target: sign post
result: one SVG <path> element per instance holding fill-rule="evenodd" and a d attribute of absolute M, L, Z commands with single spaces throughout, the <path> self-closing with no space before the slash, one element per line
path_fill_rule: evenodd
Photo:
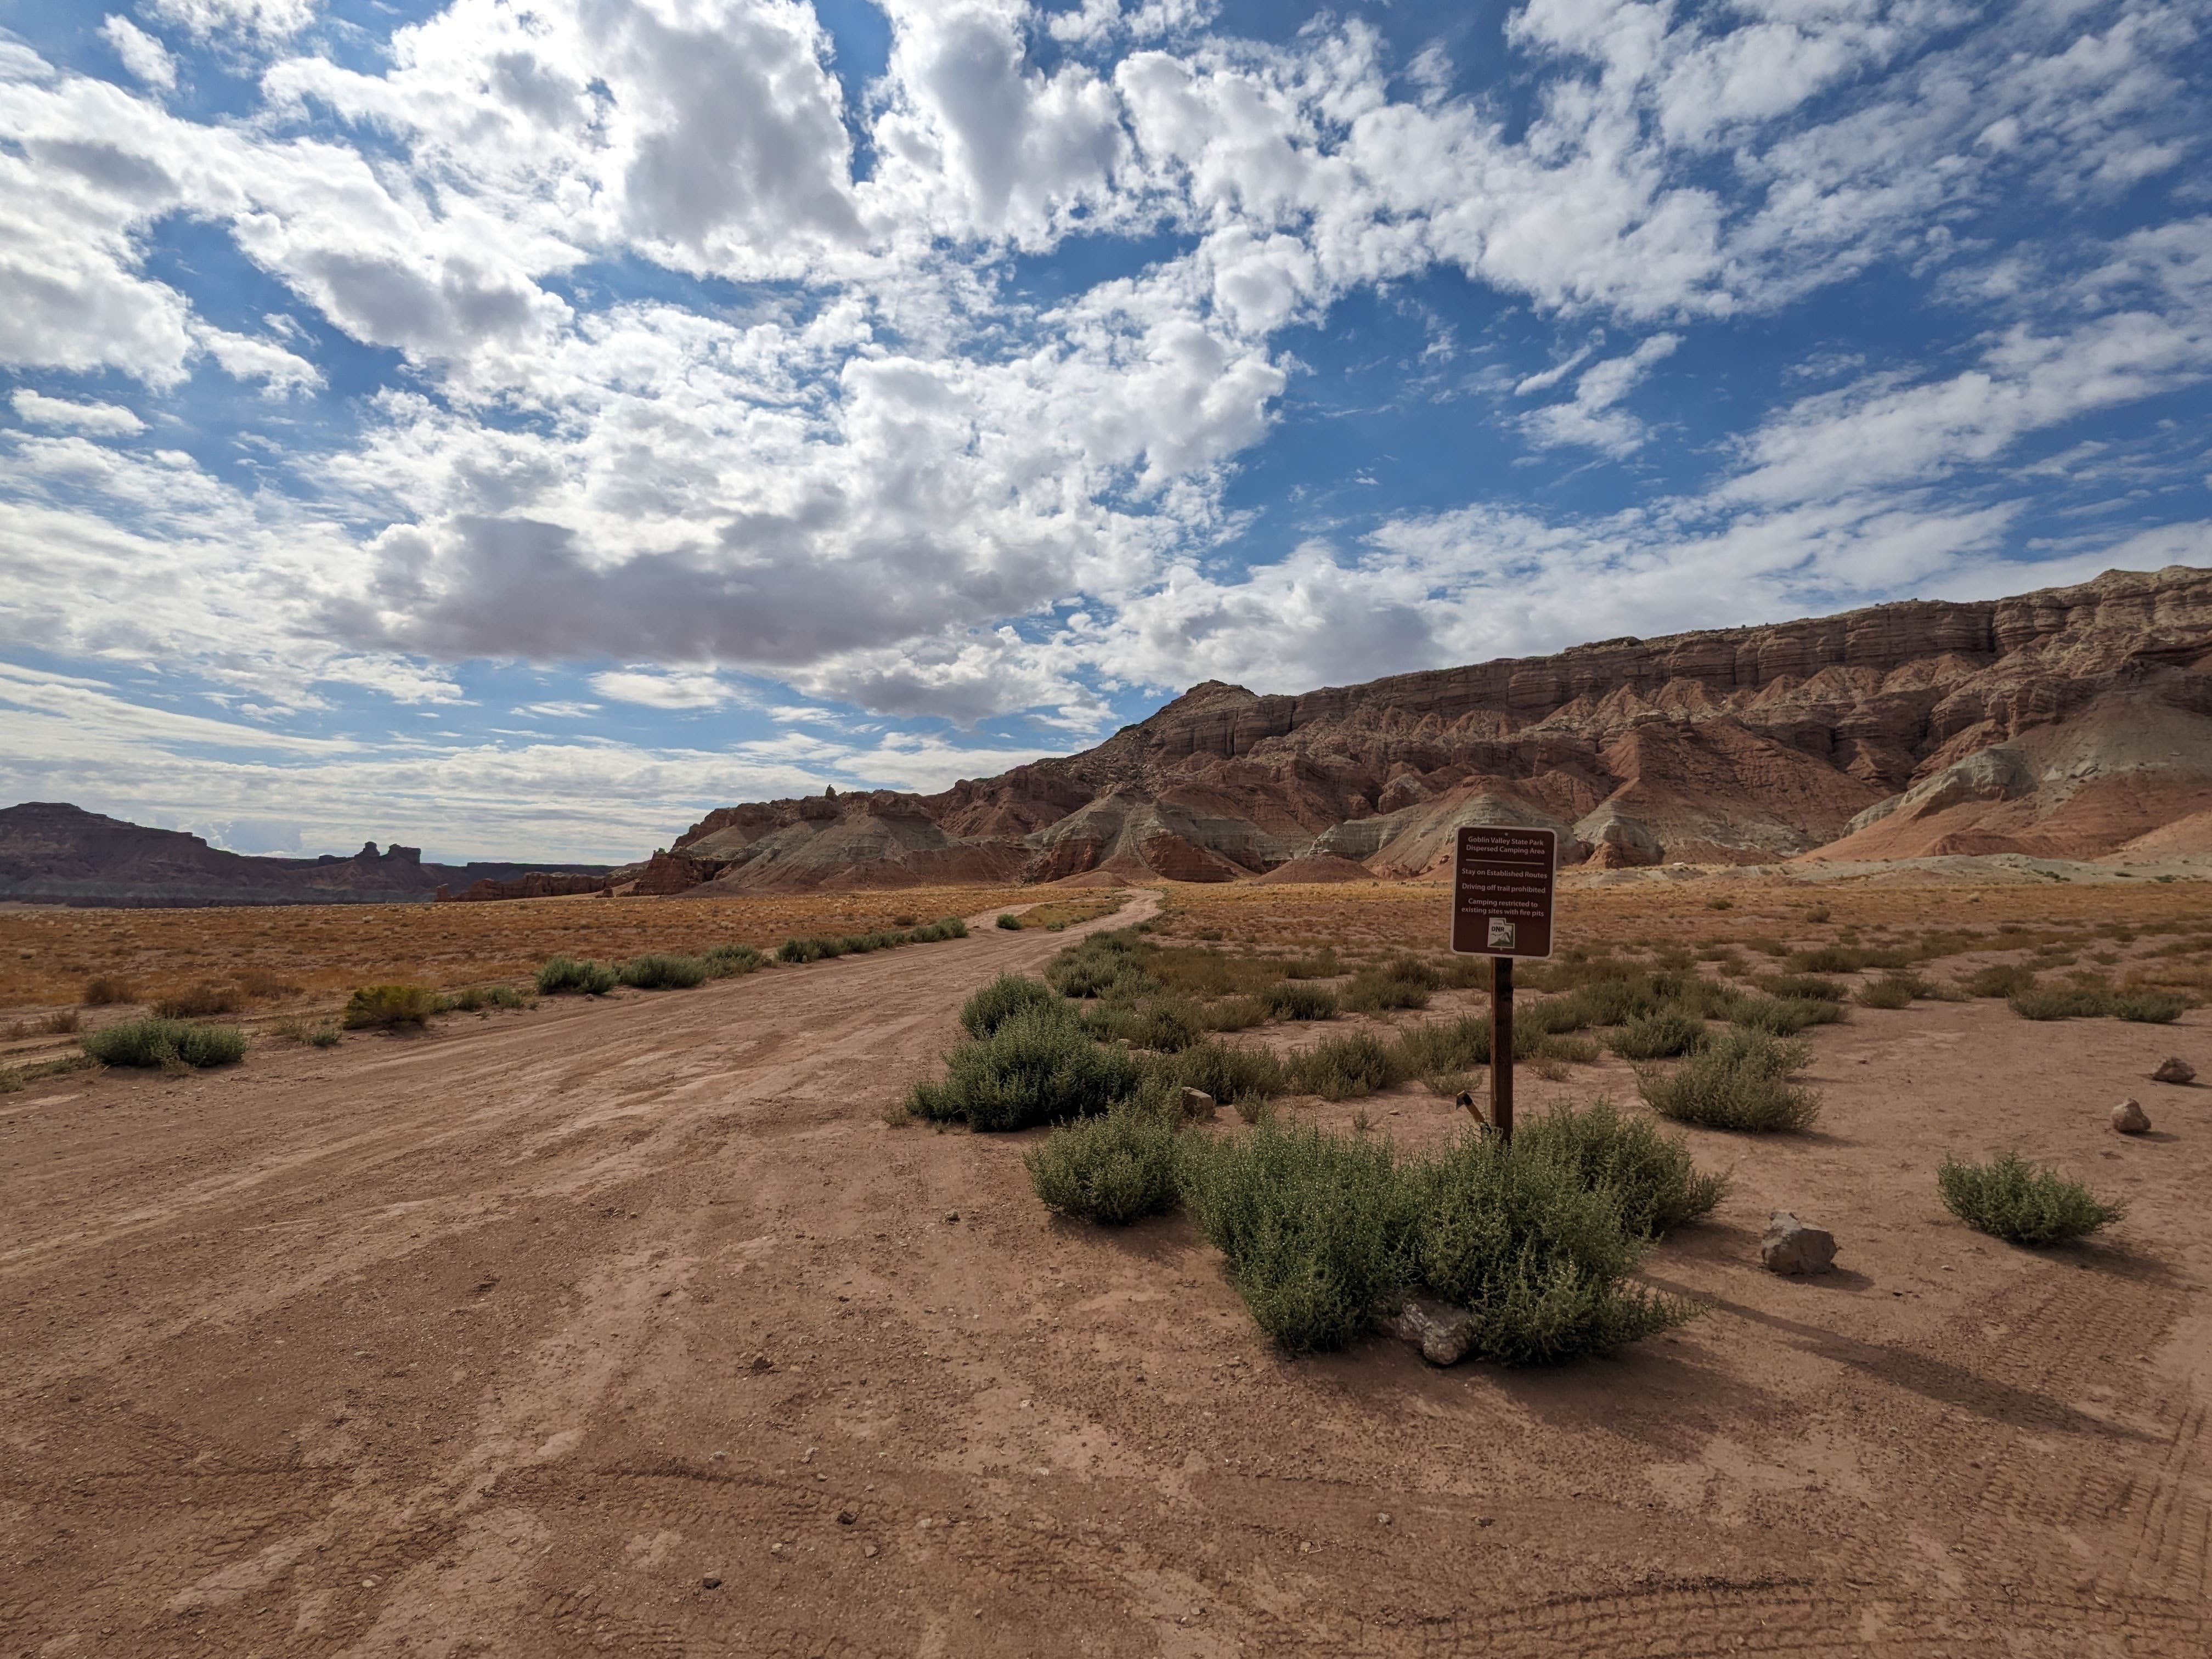
<path fill-rule="evenodd" d="M 1492 1024 L 1489 1122 L 1500 1137 L 1510 1140 L 1513 1125 L 1513 961 L 1519 957 L 1547 957 L 1552 954 L 1558 841 L 1553 830 L 1499 825 L 1470 825 L 1458 830 L 1454 875 L 1451 947 L 1455 953 L 1487 955 L 1492 958 Z"/>

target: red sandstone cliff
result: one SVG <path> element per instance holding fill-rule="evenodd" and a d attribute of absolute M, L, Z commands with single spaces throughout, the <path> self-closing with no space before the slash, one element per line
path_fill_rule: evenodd
<path fill-rule="evenodd" d="M 1558 827 L 1568 857 L 1607 863 L 1760 862 L 1802 855 L 1880 858 L 2007 850 L 2075 857 L 2212 850 L 2212 570 L 2176 567 L 1984 603 L 1906 602 L 1778 625 L 1599 642 L 1552 655 L 1415 673 L 1288 697 L 1208 681 L 1092 749 L 923 797 L 884 792 L 724 807 L 692 827 L 673 847 L 723 890 L 1117 875 L 1230 880 L 1314 856 L 1401 877 L 1442 868 L 1459 824 L 1510 821 Z"/>

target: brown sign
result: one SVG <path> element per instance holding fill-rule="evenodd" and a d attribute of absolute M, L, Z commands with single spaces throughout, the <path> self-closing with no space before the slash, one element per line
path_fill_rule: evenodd
<path fill-rule="evenodd" d="M 1455 952 L 1503 957 L 1547 957 L 1552 953 L 1556 869 L 1556 833 L 1550 830 L 1497 825 L 1464 826 L 1458 830 L 1455 872 L 1451 948 Z"/>

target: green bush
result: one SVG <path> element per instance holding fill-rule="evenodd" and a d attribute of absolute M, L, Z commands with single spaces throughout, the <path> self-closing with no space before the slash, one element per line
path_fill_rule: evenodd
<path fill-rule="evenodd" d="M 810 963 L 838 957 L 847 953 L 848 944 L 848 939 L 837 936 L 817 935 L 788 939 L 778 947 L 776 957 L 779 961 L 794 963 Z"/>
<path fill-rule="evenodd" d="M 79 1040 L 86 1054 L 100 1065 L 143 1067 L 176 1066 L 203 1068 L 235 1063 L 243 1058 L 246 1046 L 244 1033 L 236 1027 L 208 1025 L 157 1017 L 117 1023 L 85 1035 Z"/>
<path fill-rule="evenodd" d="M 1407 1075 L 1423 1077 L 1447 1077 L 1490 1064 L 1493 1035 L 1488 1018 L 1469 1015 L 1453 1020 L 1413 1027 L 1401 1033 L 1394 1042 Z"/>
<path fill-rule="evenodd" d="M 2091 987 L 2037 987 L 2014 993 L 2006 1000 L 2012 1012 L 2023 1018 L 2039 1021 L 2104 1016 L 2112 1011 L 2110 993 Z"/>
<path fill-rule="evenodd" d="M 613 988 L 617 981 L 612 969 L 597 963 L 556 956 L 542 965 L 536 977 L 536 988 L 540 995 L 576 993 L 596 996 L 604 994 Z"/>
<path fill-rule="evenodd" d="M 1516 1131 L 1515 1146 L 1562 1161 L 1575 1170 L 1583 1186 L 1608 1195 L 1630 1234 L 1638 1237 L 1657 1237 L 1711 1211 L 1726 1192 L 1727 1179 L 1696 1170 L 1687 1146 L 1680 1137 L 1666 1134 L 1648 1119 L 1622 1112 L 1602 1098 L 1586 1109 L 1563 1107 L 1523 1121 Z"/>
<path fill-rule="evenodd" d="M 1170 1053 L 1187 1048 L 1200 1040 L 1204 1029 L 1201 1017 L 1187 1000 L 1170 997 L 1149 997 L 1133 1004 L 1117 1001 L 1103 1002 L 1082 1015 L 1084 1028 L 1097 1037 L 1125 1040 L 1136 1048 Z"/>
<path fill-rule="evenodd" d="M 1980 998 L 2008 998 L 2034 988 L 2037 981 L 2035 970 L 2027 966 L 2015 963 L 1986 965 L 1969 976 L 1966 988 L 1971 995 Z"/>
<path fill-rule="evenodd" d="M 1429 1005 L 1431 988 L 1414 979 L 1396 975 L 1386 971 L 1366 970 L 1356 975 L 1342 992 L 1342 1006 L 1355 1012 L 1370 1013 L 1398 1009 L 1424 1009 Z M 1274 988 L 1279 993 L 1328 998 L 1328 994 L 1310 987 L 1286 983 Z"/>
<path fill-rule="evenodd" d="M 2088 1234 L 2121 1218 L 2122 1207 L 2100 1202 L 2084 1186 L 2047 1167 L 2033 1165 L 2014 1152 L 1989 1163 L 1978 1164 L 1947 1159 L 1938 1171 L 1939 1191 L 1950 1212 L 1972 1227 L 2016 1243 L 2037 1247 L 2066 1242 Z"/>
<path fill-rule="evenodd" d="M 1135 1092 L 1141 1077 L 1136 1060 L 1123 1050 L 1094 1042 L 1060 1005 L 1015 1012 L 997 1026 L 988 1038 L 963 1044 L 948 1057 L 945 1081 L 915 1085 L 908 1108 L 915 1115 L 935 1119 L 964 1118 L 976 1131 L 1005 1131 L 1099 1114 Z"/>
<path fill-rule="evenodd" d="M 912 934 L 913 942 L 927 943 L 969 937 L 969 930 L 963 919 L 957 916 L 949 916 L 915 929 Z"/>
<path fill-rule="evenodd" d="M 1022 929 L 1023 924 L 1018 916 L 1011 913 L 1001 913 L 996 918 L 995 926 L 1001 929 L 1018 931 Z"/>
<path fill-rule="evenodd" d="M 696 957 L 648 952 L 622 963 L 617 970 L 619 981 L 624 985 L 643 989 L 692 988 L 705 981 L 709 971 L 705 962 Z"/>
<path fill-rule="evenodd" d="M 1150 1062 L 1152 1070 L 1178 1085 L 1200 1089 L 1224 1106 L 1243 1102 L 1263 1102 L 1288 1091 L 1290 1082 L 1282 1061 L 1270 1051 L 1203 1041 Z"/>
<path fill-rule="evenodd" d="M 1101 1117 L 1055 1127 L 1043 1144 L 1025 1153 L 1024 1162 L 1038 1198 L 1050 1209 L 1105 1224 L 1125 1224 L 1146 1215 L 1172 1210 L 1179 1201 L 1182 1139 L 1176 1116 L 1124 1103 Z"/>
<path fill-rule="evenodd" d="M 237 1012 L 244 1000 L 240 989 L 234 986 L 217 986 L 204 981 L 191 988 L 156 999 L 151 1006 L 155 1017 L 170 1019 L 190 1018 Z"/>
<path fill-rule="evenodd" d="M 1336 1017 L 1339 1007 L 1337 997 L 1327 988 L 1299 981 L 1285 981 L 1271 987 L 1261 998 L 1274 1018 L 1295 1021 L 1328 1020 Z"/>
<path fill-rule="evenodd" d="M 1045 969 L 1046 981 L 1066 997 L 1079 999 L 1116 994 L 1133 997 L 1160 989 L 1158 980 L 1144 966 L 1149 946 L 1130 928 L 1097 933 L 1057 953 Z"/>
<path fill-rule="evenodd" d="M 1243 996 L 1222 1000 L 1206 1007 L 1200 1016 L 1206 1029 L 1216 1032 L 1249 1030 L 1266 1023 L 1270 1015 L 1267 1006 L 1258 997 Z"/>
<path fill-rule="evenodd" d="M 2112 1000 L 2112 1011 L 2114 1016 L 2124 1021 L 2165 1024 L 2173 1022 L 2190 1006 L 2186 999 L 2175 994 L 2156 990 L 2138 990 L 2117 994 Z"/>
<path fill-rule="evenodd" d="M 1284 969 L 1285 977 L 1294 980 L 1310 980 L 1338 977 L 1346 972 L 1344 965 L 1339 961 L 1334 945 L 1328 945 L 1310 956 L 1296 959 L 1285 964 Z"/>
<path fill-rule="evenodd" d="M 1582 1030 L 1593 1024 L 1589 1007 L 1578 995 L 1548 998 L 1517 1005 L 1513 1013 L 1516 1042 L 1525 1036 L 1557 1035 Z"/>
<path fill-rule="evenodd" d="M 1670 1073 L 1654 1066 L 1638 1069 L 1639 1091 L 1646 1103 L 1663 1117 L 1709 1127 L 1759 1132 L 1805 1130 L 1812 1126 L 1819 1114 L 1818 1095 L 1791 1080 L 1810 1060 L 1809 1051 L 1802 1042 L 1785 1042 L 1759 1030 L 1730 1030 L 1717 1036 Z"/>
<path fill-rule="evenodd" d="M 1733 1024 L 1747 1030 L 1778 1036 L 1792 1036 L 1811 1025 L 1841 1022 L 1847 1017 L 1842 1004 L 1823 999 L 1747 997 L 1738 1000 L 1729 1015 Z"/>
<path fill-rule="evenodd" d="M 987 1038 L 1006 1019 L 1017 1013 L 1044 1006 L 1060 1006 L 1060 1000 L 1045 983 L 1012 973 L 1001 975 L 974 994 L 963 1004 L 959 1015 L 961 1024 L 972 1038 Z"/>
<path fill-rule="evenodd" d="M 405 1024 L 423 1026 L 429 1016 L 446 1011 L 447 1005 L 438 994 L 426 987 L 404 983 L 358 988 L 351 994 L 341 1014 L 341 1024 L 349 1030 L 372 1027 L 392 1028 Z"/>
<path fill-rule="evenodd" d="M 1884 1009 L 1897 1009 L 1907 1006 L 1926 992 L 1926 987 L 1917 976 L 1908 974 L 1892 973 L 1857 988 L 1852 1000 L 1862 1006 Z"/>
<path fill-rule="evenodd" d="M 726 943 L 713 946 L 706 952 L 703 959 L 708 977 L 718 979 L 738 976 L 756 971 L 768 965 L 769 957 L 753 945 L 736 943 Z"/>
<path fill-rule="evenodd" d="M 1244 1134 L 1192 1147 L 1186 1170 L 1186 1194 L 1199 1228 L 1224 1255 L 1232 1282 L 1258 1324 L 1279 1346 L 1292 1352 L 1341 1348 L 1358 1338 L 1403 1291 L 1406 1283 L 1405 1241 L 1412 1229 L 1413 1195 L 1399 1175 L 1392 1149 L 1384 1142 L 1329 1136 L 1310 1127 L 1281 1127 L 1263 1120 Z"/>
<path fill-rule="evenodd" d="M 1845 996 L 1845 988 L 1831 977 L 1809 974 L 1785 974 L 1759 976 L 1753 981 L 1761 990 L 1771 995 L 1782 998 L 1806 998 L 1838 1001 Z"/>
<path fill-rule="evenodd" d="M 1617 1054 L 1630 1060 L 1650 1060 L 1679 1056 L 1692 1051 L 1704 1039 L 1706 1029 L 1702 1020 L 1670 1009 L 1636 1017 L 1622 1026 L 1607 1039 L 1607 1045 Z"/>
<path fill-rule="evenodd" d="M 1660 1001 L 1648 975 L 1624 971 L 1587 981 L 1574 988 L 1567 999 L 1583 1025 L 1614 1026 L 1656 1011 Z"/>
<path fill-rule="evenodd" d="M 520 992 L 507 985 L 493 985 L 485 987 L 468 987 L 446 1000 L 453 1009 L 462 1012 L 477 1012 L 487 1008 L 522 1009 L 532 1006 L 530 1000 Z"/>
<path fill-rule="evenodd" d="M 1586 1185 L 1564 1137 L 1552 1148 L 1518 1138 L 1510 1145 L 1470 1131 L 1433 1161 L 1407 1170 L 1404 1182 L 1415 1194 L 1407 1255 L 1411 1275 L 1428 1293 L 1474 1313 L 1471 1353 L 1508 1364 L 1548 1364 L 1616 1349 L 1688 1319 L 1693 1307 L 1623 1282 L 1642 1253 L 1612 1194 Z"/>
<path fill-rule="evenodd" d="M 1403 1051 L 1366 1031 L 1328 1040 L 1291 1057 L 1287 1067 L 1293 1087 L 1334 1102 L 1360 1097 L 1402 1082 L 1410 1074 Z"/>

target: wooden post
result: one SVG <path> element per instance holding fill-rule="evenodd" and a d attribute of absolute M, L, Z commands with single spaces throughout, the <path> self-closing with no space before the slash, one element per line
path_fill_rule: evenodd
<path fill-rule="evenodd" d="M 1514 1037 L 1513 1014 L 1513 958 L 1508 955 L 1492 957 L 1492 1050 L 1490 1073 L 1490 1122 L 1502 1139 L 1510 1142 L 1513 1127 Z"/>

